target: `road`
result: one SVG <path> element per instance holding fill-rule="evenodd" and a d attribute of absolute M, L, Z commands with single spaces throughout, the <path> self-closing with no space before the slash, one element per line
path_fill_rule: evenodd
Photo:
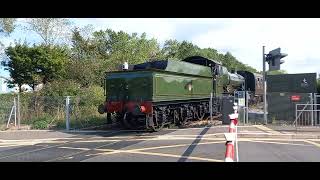
<path fill-rule="evenodd" d="M 67 161 L 76 162 L 146 162 L 224 162 L 225 146 L 225 140 L 221 134 L 227 131 L 227 126 L 215 127 L 183 129 L 166 129 L 160 132 L 153 133 L 122 131 L 92 131 L 75 133 L 49 132 L 45 132 L 41 133 L 37 131 L 32 132 L 0 133 L 0 162 L 15 162 L 20 161 L 35 162 L 63 162 Z M 320 139 L 294 139 L 262 137 L 259 138 L 239 137 L 239 162 L 306 162 L 320 161 Z M 266 130 L 250 127 L 240 127 L 240 132 L 260 133 Z"/>

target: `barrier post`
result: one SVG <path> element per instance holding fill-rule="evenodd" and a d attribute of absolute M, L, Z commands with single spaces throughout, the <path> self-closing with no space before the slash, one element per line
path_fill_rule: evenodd
<path fill-rule="evenodd" d="M 238 122 L 238 114 L 237 110 L 238 108 L 236 103 L 235 102 L 233 109 L 234 109 L 234 113 L 229 115 L 230 123 L 229 129 L 229 133 L 226 133 L 224 134 L 227 142 L 226 143 L 226 149 L 225 158 L 225 162 L 234 162 L 234 145 L 237 140 L 237 126 L 236 126 Z M 237 162 L 238 160 L 238 152 L 237 154 Z M 236 145 L 237 147 L 237 144 Z"/>

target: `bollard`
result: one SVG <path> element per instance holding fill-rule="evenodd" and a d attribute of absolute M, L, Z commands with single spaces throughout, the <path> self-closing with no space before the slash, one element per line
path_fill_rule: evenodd
<path fill-rule="evenodd" d="M 226 149 L 225 158 L 225 162 L 233 162 L 234 160 L 234 145 L 237 138 L 236 132 L 237 134 L 236 126 L 238 122 L 238 116 L 236 103 L 235 102 L 234 111 L 236 113 L 229 115 L 230 123 L 229 129 L 229 133 L 225 133 L 225 137 L 227 142 L 226 143 Z"/>

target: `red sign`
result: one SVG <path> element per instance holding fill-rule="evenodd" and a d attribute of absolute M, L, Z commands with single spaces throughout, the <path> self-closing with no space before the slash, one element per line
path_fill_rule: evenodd
<path fill-rule="evenodd" d="M 300 100 L 300 96 L 299 96 L 293 95 L 295 96 L 291 96 L 291 100 L 294 101 L 299 101 Z"/>

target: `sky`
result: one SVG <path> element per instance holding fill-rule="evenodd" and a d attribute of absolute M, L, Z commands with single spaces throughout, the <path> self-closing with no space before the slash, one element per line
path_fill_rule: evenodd
<path fill-rule="evenodd" d="M 166 40 L 171 39 L 184 40 L 189 41 L 201 48 L 205 48 L 210 47 L 216 49 L 221 53 L 229 52 L 243 63 L 252 66 L 258 70 L 262 70 L 262 46 L 265 46 L 266 53 L 279 47 L 281 48 L 281 52 L 288 54 L 284 59 L 285 63 L 281 65 L 281 69 L 285 70 L 289 73 L 305 73 L 320 72 L 320 19 L 315 18 L 309 19 L 305 18 L 297 19 L 291 18 L 287 19 L 277 18 L 261 18 L 229 18 L 225 19 L 221 18 L 206 18 L 202 19 L 198 18 L 177 18 L 150 18 L 138 19 L 130 18 L 126 19 L 120 18 L 72 18 L 71 20 L 74 26 L 82 27 L 91 23 L 96 30 L 106 29 L 109 28 L 118 31 L 122 30 L 129 33 L 137 32 L 139 34 L 146 32 L 148 38 L 156 38 L 161 45 Z M 37 35 L 26 31 L 19 27 L 8 37 L 0 37 L 1 42 L 7 46 L 19 39 L 37 43 L 40 39 Z M 0 75 L 8 74 L 0 70 Z M 21 19 L 20 24 L 24 24 Z"/>

